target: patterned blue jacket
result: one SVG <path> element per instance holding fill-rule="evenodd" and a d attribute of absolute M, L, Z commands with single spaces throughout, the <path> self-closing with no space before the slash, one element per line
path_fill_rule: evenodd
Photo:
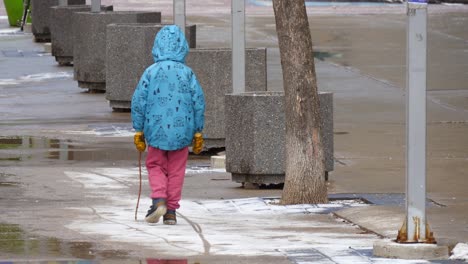
<path fill-rule="evenodd" d="M 137 131 L 143 131 L 147 144 L 153 147 L 164 150 L 177 150 L 190 145 L 192 141 L 194 133 L 203 131 L 205 104 L 203 91 L 194 73 L 184 62 L 189 50 L 188 44 L 182 31 L 176 25 L 169 25 L 162 28 L 156 36 L 152 52 L 155 62 L 145 70 L 139 82 L 133 95 L 131 105 L 133 128 Z"/>

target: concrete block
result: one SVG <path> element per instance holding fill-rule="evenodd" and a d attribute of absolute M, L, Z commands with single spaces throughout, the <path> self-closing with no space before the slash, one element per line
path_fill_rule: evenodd
<path fill-rule="evenodd" d="M 47 53 L 51 53 L 52 49 L 52 47 L 51 43 L 45 43 L 43 44 L 44 48 L 44 52 Z"/>
<path fill-rule="evenodd" d="M 204 90 L 206 103 L 205 118 L 205 127 L 203 133 L 205 137 L 207 146 L 212 147 L 225 147 L 225 95 L 233 92 L 232 83 L 232 51 L 229 49 L 198 49 L 190 52 L 187 58 L 187 65 L 191 67 L 196 74 L 199 81 Z M 259 91 L 267 91 L 266 56 L 266 48 L 246 49 L 246 92 Z"/>
<path fill-rule="evenodd" d="M 127 11 L 119 11 L 117 12 L 102 12 L 98 13 L 86 12 L 78 12 L 74 13 L 73 18 L 74 45 L 73 49 L 74 71 L 74 79 L 78 81 L 79 87 L 88 89 L 105 91 L 106 73 L 106 31 L 107 25 L 114 23 L 161 23 L 161 12 Z"/>
<path fill-rule="evenodd" d="M 106 57 L 106 97 L 110 102 L 110 106 L 115 110 L 129 110 L 132 96 L 142 74 L 147 67 L 154 63 L 152 52 L 154 41 L 156 35 L 164 25 L 160 24 L 120 24 L 111 24 L 107 26 Z M 188 25 L 185 32 L 187 40 L 191 48 L 195 48 L 196 44 L 196 25 Z"/>
<path fill-rule="evenodd" d="M 87 5 L 70 5 L 68 6 L 55 6 L 51 8 L 50 22 L 50 26 L 52 49 L 52 54 L 55 58 L 59 65 L 71 65 L 73 61 L 73 25 L 72 27 L 73 18 L 72 17 L 74 13 L 79 12 L 88 12 L 91 10 L 91 6 Z M 101 6 L 101 11 L 113 11 L 113 6 Z"/>
<path fill-rule="evenodd" d="M 435 244 L 425 244 L 421 243 L 407 244 L 397 243 L 393 241 L 387 240 L 383 240 L 379 241 L 376 241 L 373 246 L 373 252 L 374 256 L 387 258 L 408 259 L 435 260 L 441 260 L 449 258 L 449 250 L 448 246 L 443 246 Z"/>
<path fill-rule="evenodd" d="M 115 40 L 109 40 L 107 51 L 108 61 L 108 70 L 106 95 L 111 107 L 116 110 L 129 109 L 132 96 L 139 79 L 145 68 L 154 62 L 150 51 L 152 47 L 155 33 L 157 28 L 141 25 L 130 30 L 122 31 L 123 27 L 111 25 L 108 29 L 108 33 Z M 206 103 L 204 137 L 207 148 L 225 147 L 225 138 L 224 95 L 232 92 L 232 61 L 230 49 L 191 49 L 186 59 L 186 63 L 195 73 L 204 91 Z M 266 91 L 267 87 L 266 62 L 266 48 L 246 49 L 246 91 Z M 116 41 L 120 39 L 128 39 L 128 38 L 136 40 L 132 42 L 126 41 Z M 122 56 L 121 50 L 126 50 L 126 57 Z M 195 30 L 190 27 L 190 33 Z M 115 43 L 119 43 L 118 47 Z"/>
<path fill-rule="evenodd" d="M 238 182 L 247 182 L 259 184 L 278 184 L 284 182 L 285 166 L 285 133 L 284 92 L 252 92 L 240 94 L 226 94 L 226 170 L 232 174 L 232 180 Z M 334 167 L 333 154 L 333 93 L 319 93 L 322 118 L 322 142 L 324 147 L 325 163 L 325 171 L 332 171 Z"/>
<path fill-rule="evenodd" d="M 54 6 L 58 6 L 58 0 L 31 0 L 30 5 L 31 3 L 31 9 L 32 31 L 36 42 L 51 42 L 51 30 L 50 32 L 51 23 L 50 25 L 51 10 L 50 8 Z M 68 0 L 68 5 L 86 5 L 86 0 Z"/>
<path fill-rule="evenodd" d="M 210 160 L 211 164 L 211 168 L 216 169 L 225 169 L 225 160 L 226 156 L 224 155 L 220 156 L 211 156 Z"/>
<path fill-rule="evenodd" d="M 32 33 L 32 24 L 30 23 L 26 23 L 23 28 L 23 32 L 26 33 Z"/>

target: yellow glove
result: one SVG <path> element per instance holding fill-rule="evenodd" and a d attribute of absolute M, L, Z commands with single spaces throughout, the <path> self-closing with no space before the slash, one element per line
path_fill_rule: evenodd
<path fill-rule="evenodd" d="M 137 150 L 141 152 L 144 152 L 146 148 L 146 145 L 143 132 L 136 132 L 136 134 L 134 136 L 134 143 L 136 147 Z"/>
<path fill-rule="evenodd" d="M 204 141 L 203 138 L 202 133 L 195 133 L 193 140 L 193 145 L 192 150 L 194 154 L 200 154 L 202 152 L 203 148 Z"/>

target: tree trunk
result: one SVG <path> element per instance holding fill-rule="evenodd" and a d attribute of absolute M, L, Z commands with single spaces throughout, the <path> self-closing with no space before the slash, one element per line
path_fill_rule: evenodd
<path fill-rule="evenodd" d="M 327 190 L 325 181 L 324 158 L 320 130 L 321 119 L 311 37 L 306 9 L 304 0 L 273 0 L 282 67 L 285 97 L 286 139 L 285 137 L 286 154 L 285 183 L 281 201 L 282 204 L 306 204 L 327 203 Z"/>

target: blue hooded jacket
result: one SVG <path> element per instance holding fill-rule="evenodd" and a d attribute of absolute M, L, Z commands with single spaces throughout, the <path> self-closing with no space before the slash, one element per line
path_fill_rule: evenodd
<path fill-rule="evenodd" d="M 185 63 L 185 58 L 189 50 L 188 44 L 182 31 L 176 25 L 169 25 L 162 28 L 156 36 L 152 52 L 155 62 L 145 70 L 137 86 L 132 98 L 131 107 L 131 112 L 133 127 L 136 131 L 143 131 L 147 144 L 153 147 L 164 150 L 177 150 L 191 145 L 194 133 L 203 131 L 205 104 L 203 91 L 194 73 Z"/>

